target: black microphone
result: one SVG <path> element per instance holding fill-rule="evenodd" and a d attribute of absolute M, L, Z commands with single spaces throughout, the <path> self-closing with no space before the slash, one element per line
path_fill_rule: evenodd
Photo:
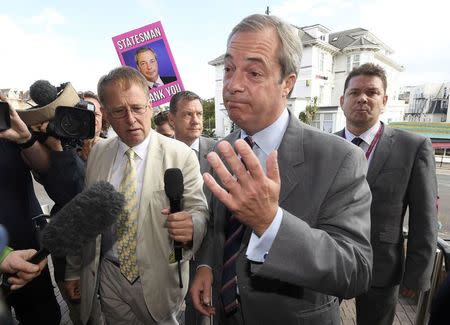
<path fill-rule="evenodd" d="M 41 249 L 32 256 L 28 261 L 34 264 L 36 264 L 45 259 L 48 254 L 60 257 L 71 255 L 77 255 L 81 253 L 83 245 L 94 239 L 98 235 L 107 230 L 116 220 L 118 216 L 124 209 L 125 199 L 122 193 L 116 191 L 112 185 L 105 181 L 100 181 L 95 183 L 87 189 L 77 195 L 70 201 L 52 217 L 50 222 L 42 229 L 40 236 L 42 238 Z M 7 289 L 10 285 L 4 280 L 2 286 Z"/>
<path fill-rule="evenodd" d="M 179 168 L 170 168 L 165 171 L 164 178 L 164 187 L 166 195 L 169 199 L 170 205 L 170 212 L 172 213 L 181 212 L 181 200 L 183 195 L 184 189 L 184 185 L 183 174 Z M 182 259 L 182 243 L 174 240 L 174 251 L 175 259 L 178 264 L 178 268 L 180 287 L 181 288 L 183 287 L 181 275 L 181 267 L 180 262 Z"/>
<path fill-rule="evenodd" d="M 49 83 L 49 81 L 45 80 L 36 80 L 30 87 L 30 96 L 33 101 L 37 104 L 42 107 L 47 105 L 54 101 L 57 98 L 58 92 L 57 88 Z"/>

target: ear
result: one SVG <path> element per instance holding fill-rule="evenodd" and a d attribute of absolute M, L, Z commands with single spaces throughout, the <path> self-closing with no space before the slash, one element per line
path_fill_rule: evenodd
<path fill-rule="evenodd" d="M 289 74 L 284 81 L 284 85 L 282 93 L 282 96 L 287 98 L 289 94 L 293 88 L 295 84 L 297 77 L 297 75 L 293 73 Z"/>
<path fill-rule="evenodd" d="M 168 117 L 168 121 L 169 123 L 172 127 L 173 129 L 174 127 L 174 114 L 173 116 L 172 112 L 169 111 Z"/>
<path fill-rule="evenodd" d="M 388 100 L 388 96 L 386 94 L 383 98 L 383 105 L 385 106 Z"/>
<path fill-rule="evenodd" d="M 103 105 L 101 105 L 100 108 L 101 114 L 102 112 L 102 117 L 105 118 L 109 123 L 109 119 L 108 117 L 109 115 L 107 114 L 107 110 L 105 109 Z"/>
<path fill-rule="evenodd" d="M 344 96 L 341 96 L 340 99 L 340 107 L 343 108 L 344 100 Z"/>

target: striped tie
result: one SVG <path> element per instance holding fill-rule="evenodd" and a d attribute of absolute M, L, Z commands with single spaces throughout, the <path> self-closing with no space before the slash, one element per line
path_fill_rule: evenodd
<path fill-rule="evenodd" d="M 225 225 L 225 238 L 222 277 L 222 285 L 220 293 L 224 309 L 226 315 L 231 315 L 236 311 L 239 303 L 237 297 L 237 285 L 236 262 L 243 235 L 245 231 L 245 227 L 233 214 Z M 254 143 L 251 137 L 247 136 L 244 140 L 253 148 Z"/>
<path fill-rule="evenodd" d="M 137 265 L 136 249 L 137 241 L 137 225 L 138 207 L 137 188 L 136 171 L 134 159 L 135 153 L 130 147 L 126 153 L 128 160 L 122 180 L 119 186 L 119 191 L 123 193 L 125 198 L 126 203 L 124 211 L 119 217 L 117 223 L 117 248 L 121 273 L 127 278 L 130 283 L 133 283 L 139 276 Z"/>

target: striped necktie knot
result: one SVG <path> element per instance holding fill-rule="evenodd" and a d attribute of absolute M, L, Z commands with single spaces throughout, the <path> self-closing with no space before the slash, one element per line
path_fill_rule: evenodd
<path fill-rule="evenodd" d="M 253 147 L 255 144 L 255 143 L 252 138 L 251 136 L 246 136 L 244 139 L 244 140 L 250 147 L 251 148 L 253 149 Z"/>

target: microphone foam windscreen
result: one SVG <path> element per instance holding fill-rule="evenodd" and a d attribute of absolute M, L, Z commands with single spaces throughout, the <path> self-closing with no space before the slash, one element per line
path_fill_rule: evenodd
<path fill-rule="evenodd" d="M 83 245 L 92 240 L 105 231 L 115 222 L 119 214 L 123 212 L 125 201 L 123 194 L 116 191 L 112 185 L 104 180 L 96 183 L 76 196 L 54 215 L 47 226 L 43 229 L 42 245 L 55 256 L 79 255 Z"/>
<path fill-rule="evenodd" d="M 49 81 L 45 80 L 36 80 L 30 87 L 30 96 L 33 101 L 40 106 L 44 106 L 49 104 L 54 101 L 57 97 L 58 93 L 57 88 L 49 83 Z"/>
<path fill-rule="evenodd" d="M 183 175 L 180 169 L 178 168 L 171 168 L 166 170 L 164 175 L 165 191 L 166 195 L 171 199 L 181 199 L 182 196 L 184 191 L 184 184 Z"/>

